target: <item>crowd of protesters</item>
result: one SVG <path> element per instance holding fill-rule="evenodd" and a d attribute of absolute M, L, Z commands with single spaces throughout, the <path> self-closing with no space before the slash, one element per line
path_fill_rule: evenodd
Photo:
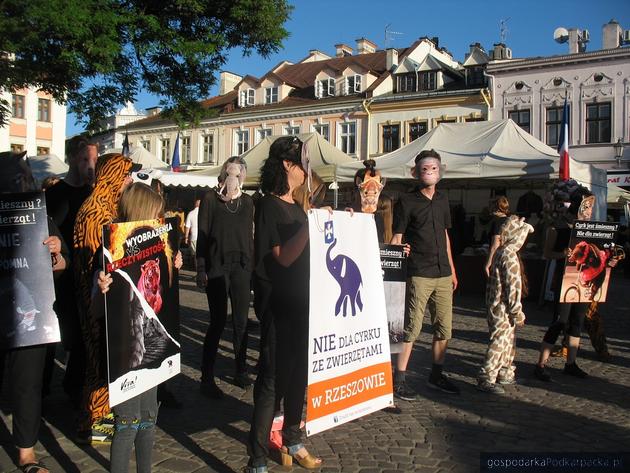
<path fill-rule="evenodd" d="M 245 470 L 251 473 L 266 473 L 273 417 L 282 410 L 284 416 L 279 456 L 285 466 L 295 461 L 307 469 L 319 468 L 323 461 L 307 451 L 302 441 L 301 425 L 307 381 L 309 294 L 309 242 L 307 210 L 324 205 L 325 184 L 314 172 L 309 186 L 302 141 L 289 135 L 275 140 L 261 169 L 260 197 L 256 200 L 242 190 L 248 168 L 243 158 L 231 157 L 222 167 L 218 187 L 203 194 L 185 220 L 183 239 L 193 256 L 197 286 L 207 293 L 209 322 L 203 345 L 200 392 L 214 401 L 224 396 L 215 379 L 214 367 L 230 304 L 235 362 L 233 382 L 244 389 L 253 383 L 247 361 L 249 303 L 253 287 L 255 313 L 261 324 L 260 353 L 254 389 L 254 406 L 247 446 L 250 459 Z M 121 154 L 98 155 L 96 147 L 83 137 L 71 139 L 67 150 L 69 171 L 64 179 L 45 183 L 50 237 L 44 241 L 52 255 L 56 297 L 55 309 L 60 323 L 63 350 L 67 351 L 63 388 L 78 412 L 77 441 L 86 443 L 111 442 L 111 472 L 126 472 L 134 444 L 139 471 L 150 471 L 159 392 L 156 387 L 110 410 L 106 379 L 104 318 L 97 313 L 112 280 L 101 269 L 97 255 L 102 251 L 102 224 L 164 217 L 165 204 L 159 184 L 132 183 L 131 174 L 140 167 Z M 393 362 L 394 396 L 412 402 L 420 397 L 407 383 L 406 369 L 427 308 L 433 325 L 431 369 L 427 386 L 456 396 L 460 390 L 443 371 L 448 344 L 452 336 L 453 294 L 458 284 L 449 235 L 451 216 L 447 195 L 437 188 L 444 170 L 439 153 L 428 149 L 418 154 L 411 172 L 419 186 L 393 200 L 382 193 L 385 182 L 372 159 L 354 176 L 355 199 L 348 211 L 374 213 L 379 242 L 402 245 L 408 258 L 405 324 L 402 351 Z M 483 269 L 487 278 L 486 304 L 488 309 L 489 345 L 478 379 L 479 390 L 502 395 L 503 385 L 516 383 L 514 364 L 516 328 L 526 322 L 521 299 L 527 292 L 527 279 L 518 255 L 533 227 L 511 213 L 505 196 L 494 199 L 488 256 Z M 37 441 L 42 397 L 49 390 L 56 347 L 43 345 L 6 351 L 3 355 L 8 365 L 18 466 L 26 473 L 50 471 L 36 459 L 33 447 Z M 545 382 L 552 380 L 545 365 L 558 336 L 564 332 L 568 350 L 564 373 L 582 378 L 587 375 L 574 362 L 588 304 L 560 304 L 557 300 L 555 318 L 544 338 L 534 376 Z M 546 239 L 546 257 L 563 262 L 571 228 L 590 193 L 580 186 L 567 194 L 556 193 L 560 217 Z M 5 172 L 1 192 L 26 192 L 36 188 L 32 176 L 21 180 Z M 23 154 L 5 153 L 18 164 L 24 160 Z M 174 257 L 175 268 L 182 267 L 181 253 Z M 24 166 L 17 166 L 14 174 L 24 173 Z M 563 272 L 556 271 L 558 285 Z"/>

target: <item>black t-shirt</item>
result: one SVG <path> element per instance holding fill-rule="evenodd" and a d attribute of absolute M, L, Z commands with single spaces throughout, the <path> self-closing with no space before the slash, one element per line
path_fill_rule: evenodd
<path fill-rule="evenodd" d="M 507 220 L 507 216 L 501 216 L 493 215 L 490 225 L 489 236 L 489 242 L 492 246 L 492 240 L 495 235 L 500 235 L 502 226 L 505 222 Z"/>
<path fill-rule="evenodd" d="M 394 215 L 393 234 L 403 234 L 403 241 L 410 244 L 411 250 L 407 264 L 407 276 L 417 276 L 434 278 L 452 275 L 448 258 L 446 238 L 446 229 L 451 228 L 451 221 L 449 204 L 446 195 L 436 191 L 431 200 L 417 190 L 406 194 L 402 194 L 394 209 Z"/>
<path fill-rule="evenodd" d="M 234 263 L 239 264 L 248 271 L 252 271 L 253 235 L 253 201 L 251 197 L 244 193 L 237 199 L 227 202 L 222 201 L 214 190 L 210 190 L 203 198 L 199 207 L 198 220 L 197 257 L 205 259 L 205 267 L 208 277 L 217 277 L 222 275 L 227 267 Z"/>
<path fill-rule="evenodd" d="M 274 310 L 274 314 L 281 317 L 285 313 L 295 312 L 295 315 L 308 317 L 309 280 L 310 274 L 309 248 L 308 244 L 298 258 L 289 267 L 284 267 L 277 262 L 270 251 L 276 246 L 282 246 L 295 235 L 303 226 L 308 224 L 306 214 L 300 205 L 296 203 L 288 203 L 273 195 L 266 195 L 257 203 L 255 233 L 256 274 L 259 278 L 269 280 L 272 284 L 272 301 L 282 301 L 281 311 Z"/>
<path fill-rule="evenodd" d="M 83 203 L 90 195 L 92 191 L 92 186 L 75 187 L 71 186 L 63 180 L 46 190 L 44 194 L 46 198 L 47 213 L 53 220 L 59 229 L 64 240 L 68 246 L 71 254 L 73 250 L 73 233 L 76 217 L 80 208 Z"/>

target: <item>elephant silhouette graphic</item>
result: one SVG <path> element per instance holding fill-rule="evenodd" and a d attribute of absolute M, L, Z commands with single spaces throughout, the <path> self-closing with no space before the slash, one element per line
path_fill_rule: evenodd
<path fill-rule="evenodd" d="M 328 248 L 326 255 L 326 263 L 328 271 L 335 279 L 340 287 L 340 294 L 335 306 L 335 316 L 339 315 L 343 304 L 343 316 L 347 317 L 347 305 L 349 300 L 353 317 L 357 314 L 357 306 L 360 312 L 363 308 L 363 303 L 361 299 L 362 277 L 358 266 L 352 259 L 345 255 L 339 254 L 335 258 L 331 258 L 331 251 L 336 245 L 338 239 L 335 238 Z"/>

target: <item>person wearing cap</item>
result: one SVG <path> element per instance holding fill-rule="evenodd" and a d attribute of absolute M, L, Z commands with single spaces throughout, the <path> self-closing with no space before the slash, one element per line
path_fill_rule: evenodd
<path fill-rule="evenodd" d="M 429 306 L 431 310 L 431 320 L 434 329 L 432 347 L 433 366 L 427 383 L 429 387 L 451 394 L 459 394 L 459 389 L 442 372 L 447 347 L 452 331 L 452 306 L 453 292 L 457 287 L 457 279 L 452 257 L 448 230 L 451 226 L 451 221 L 448 197 L 435 188 L 441 177 L 442 167 L 440 155 L 434 150 L 424 150 L 415 157 L 415 165 L 411 172 L 414 177 L 420 181 L 420 189 L 401 196 L 395 207 L 392 244 L 409 244 L 410 250 L 407 266 L 406 305 L 405 327 L 402 350 L 398 355 L 394 377 L 394 396 L 404 400 L 417 400 L 417 394 L 407 387 L 405 374 L 414 343 L 420 333 L 425 310 Z"/>
<path fill-rule="evenodd" d="M 306 468 L 318 468 L 322 462 L 306 450 L 303 444 L 300 426 L 307 383 L 309 308 L 309 236 L 307 216 L 303 208 L 293 197 L 293 191 L 304 183 L 307 172 L 302 162 L 302 143 L 297 137 L 287 136 L 276 139 L 270 148 L 269 155 L 261 170 L 261 189 L 264 195 L 257 204 L 255 231 L 256 276 L 263 281 L 268 281 L 271 289 L 269 308 L 275 330 L 276 363 L 275 370 L 275 382 L 266 374 L 258 377 L 254 392 L 254 411 L 249 436 L 248 446 L 249 460 L 246 470 L 250 473 L 262 473 L 267 471 L 267 462 L 269 437 L 275 410 L 275 399 L 282 399 L 284 404 L 283 445 L 280 452 L 283 465 L 291 465 L 293 460 Z"/>

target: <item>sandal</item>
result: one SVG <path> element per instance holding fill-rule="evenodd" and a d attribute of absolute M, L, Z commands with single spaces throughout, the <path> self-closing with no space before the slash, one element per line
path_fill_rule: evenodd
<path fill-rule="evenodd" d="M 296 453 L 305 446 L 300 443 L 289 447 L 283 446 L 280 451 L 282 466 L 291 466 L 294 458 L 301 467 L 308 469 L 316 469 L 322 467 L 322 460 L 309 453 L 300 457 Z"/>
<path fill-rule="evenodd" d="M 24 473 L 37 473 L 45 470 L 49 471 L 49 470 L 43 463 L 39 462 L 33 462 L 31 463 L 27 463 L 18 467 Z"/>

